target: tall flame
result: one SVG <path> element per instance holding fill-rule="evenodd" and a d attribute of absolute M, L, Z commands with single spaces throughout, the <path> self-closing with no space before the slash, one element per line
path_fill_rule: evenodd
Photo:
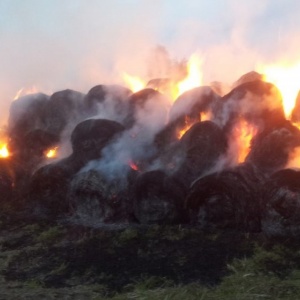
<path fill-rule="evenodd" d="M 230 145 L 231 143 L 230 150 L 231 152 L 232 150 L 235 154 L 237 162 L 240 163 L 244 162 L 247 156 L 250 151 L 251 141 L 257 132 L 257 128 L 251 124 L 242 119 L 236 125 L 233 131 L 231 138 Z"/>
<path fill-rule="evenodd" d="M 125 72 L 123 72 L 123 79 L 128 87 L 130 88 L 130 90 L 134 92 L 134 93 L 139 91 L 145 88 L 146 84 L 147 83 L 140 78 L 136 76 L 132 76 Z"/>
<path fill-rule="evenodd" d="M 300 62 L 292 65 L 284 62 L 276 64 L 263 66 L 258 67 L 260 72 L 264 74 L 264 80 L 275 84 L 280 91 L 282 95 L 283 99 L 283 104 L 286 118 L 290 118 L 293 108 L 294 108 L 297 95 L 300 89 Z"/>
<path fill-rule="evenodd" d="M 191 89 L 202 85 L 203 81 L 202 67 L 203 61 L 200 57 L 195 54 L 193 54 L 190 58 L 188 62 L 187 69 L 188 73 L 185 79 L 181 81 L 177 84 L 178 92 L 178 96 Z"/>
<path fill-rule="evenodd" d="M 5 158 L 9 157 L 9 152 L 7 148 L 7 144 L 0 144 L 0 156 L 1 158 Z"/>

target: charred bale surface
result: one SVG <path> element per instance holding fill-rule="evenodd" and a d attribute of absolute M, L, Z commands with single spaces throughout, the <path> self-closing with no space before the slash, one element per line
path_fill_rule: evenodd
<path fill-rule="evenodd" d="M 97 85 L 89 91 L 84 99 L 84 103 L 88 116 L 102 115 L 109 119 L 121 122 L 121 123 L 127 118 L 129 111 L 127 98 L 133 93 L 130 90 L 124 87 L 116 85 Z"/>
<path fill-rule="evenodd" d="M 144 173 L 139 176 L 136 181 L 134 193 L 134 216 L 141 224 L 171 224 L 179 222 L 184 219 L 183 205 L 185 194 L 186 194 L 185 189 L 178 181 L 170 177 L 160 170 L 157 170 Z"/>
<path fill-rule="evenodd" d="M 224 171 L 206 176 L 195 181 L 192 186 L 186 200 L 186 206 L 189 212 L 191 222 L 198 224 L 201 228 L 206 229 L 228 228 L 240 230 L 253 231 L 260 231 L 260 212 L 261 186 L 266 180 L 264 176 L 253 166 L 247 164 L 238 166 L 234 169 Z"/>
<path fill-rule="evenodd" d="M 263 201 L 264 212 L 262 220 L 262 230 L 269 236 L 276 236 L 297 237 L 300 233 L 300 172 L 292 169 L 284 169 L 273 174 L 265 185 Z"/>
<path fill-rule="evenodd" d="M 44 108 L 43 118 L 44 122 L 44 128 L 48 131 L 54 134 L 59 135 L 65 129 L 68 124 L 75 124 L 86 117 L 84 108 L 84 104 L 83 100 L 85 95 L 79 92 L 71 90 L 64 90 L 55 93 L 51 96 Z"/>
<path fill-rule="evenodd" d="M 246 82 L 236 87 L 228 94 L 223 97 L 221 101 L 217 102 L 214 113 L 214 121 L 221 126 L 226 128 L 230 132 L 239 118 L 245 119 L 248 122 L 260 127 L 261 128 L 273 126 L 279 124 L 285 120 L 285 117 L 282 105 L 282 100 L 279 91 L 274 85 L 259 80 Z"/>
<path fill-rule="evenodd" d="M 255 136 L 251 144 L 251 149 L 246 159 L 249 162 L 255 165 L 263 170 L 263 171 L 268 173 L 276 171 L 284 167 L 287 163 L 289 158 L 289 154 L 293 151 L 294 148 L 300 145 L 300 132 L 298 128 L 292 125 L 292 123 L 288 121 L 285 121 L 279 126 L 268 128 Z"/>
<path fill-rule="evenodd" d="M 214 123 L 210 121 L 205 121 L 194 124 L 181 138 L 181 164 L 179 168 L 175 173 L 175 177 L 182 182 L 188 187 L 196 179 L 205 172 L 212 168 L 217 162 L 221 155 L 225 153 L 227 148 L 227 143 L 223 131 Z"/>
<path fill-rule="evenodd" d="M 107 178 L 107 175 L 95 170 L 89 170 L 91 171 L 81 172 L 75 176 L 71 182 L 68 197 L 76 217 L 78 218 L 81 224 L 96 226 L 104 222 L 127 222 L 131 215 L 132 205 L 131 188 L 129 181 L 125 178 Z"/>
<path fill-rule="evenodd" d="M 77 125 L 73 131 L 71 137 L 71 142 L 74 154 L 81 157 L 85 157 L 86 161 L 98 158 L 101 156 L 101 151 L 104 147 L 121 133 L 125 128 L 119 123 L 114 121 L 103 119 L 90 119 L 82 122 Z"/>
<path fill-rule="evenodd" d="M 34 94 L 30 95 L 24 96 L 12 102 L 9 113 L 8 129 L 8 133 L 11 140 L 11 144 L 15 145 L 18 147 L 23 147 L 26 142 L 25 136 L 31 131 L 33 130 L 42 128 L 43 124 L 42 125 L 44 107 L 48 102 L 49 96 L 42 94 Z"/>

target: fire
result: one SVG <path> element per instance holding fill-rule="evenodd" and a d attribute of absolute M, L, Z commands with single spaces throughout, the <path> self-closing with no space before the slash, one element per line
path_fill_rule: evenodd
<path fill-rule="evenodd" d="M 247 156 L 250 151 L 251 141 L 257 132 L 257 128 L 254 125 L 250 124 L 244 120 L 241 120 L 236 126 L 233 131 L 232 135 L 231 146 L 231 150 L 233 150 L 233 148 L 236 153 L 236 158 L 238 163 L 240 163 L 244 162 Z"/>
<path fill-rule="evenodd" d="M 36 93 L 38 92 L 38 88 L 37 90 L 36 86 L 31 86 L 33 87 L 25 89 L 23 86 L 18 92 L 17 92 L 14 98 L 14 100 L 16 100 L 20 98 L 22 96 L 23 96 Z"/>
<path fill-rule="evenodd" d="M 7 144 L 3 144 L 1 145 L 0 146 L 0 156 L 1 158 L 5 158 L 9 157 L 9 152 L 7 148 Z"/>
<path fill-rule="evenodd" d="M 57 151 L 58 147 L 55 147 L 55 148 L 48 150 L 45 154 L 46 157 L 49 158 L 55 158 L 57 155 Z"/>
<path fill-rule="evenodd" d="M 132 76 L 125 72 L 123 72 L 123 79 L 127 85 L 134 93 L 139 91 L 145 88 L 146 84 L 142 79 L 136 76 Z"/>
<path fill-rule="evenodd" d="M 178 96 L 191 89 L 202 85 L 203 81 L 203 75 L 201 70 L 202 68 L 203 61 L 200 57 L 195 54 L 193 54 L 190 58 L 188 62 L 187 69 L 188 73 L 185 79 L 177 83 L 178 95 L 176 96 Z"/>
<path fill-rule="evenodd" d="M 132 169 L 136 171 L 140 170 L 139 169 L 137 165 L 138 164 L 136 164 L 132 161 L 130 161 L 129 164 L 131 168 Z"/>
<path fill-rule="evenodd" d="M 283 99 L 283 104 L 286 118 L 290 118 L 293 108 L 294 108 L 297 95 L 300 89 L 300 83 L 299 79 L 300 75 L 300 62 L 292 65 L 291 64 L 285 63 L 276 64 L 272 65 L 263 66 L 259 66 L 260 72 L 264 74 L 264 80 L 273 83 L 279 89 L 282 95 Z"/>

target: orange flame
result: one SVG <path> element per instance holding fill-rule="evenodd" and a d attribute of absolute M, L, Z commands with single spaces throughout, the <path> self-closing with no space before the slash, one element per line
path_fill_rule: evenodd
<path fill-rule="evenodd" d="M 130 161 L 129 164 L 131 168 L 132 169 L 136 171 L 140 170 L 139 169 L 137 165 L 138 164 L 136 164 L 132 161 Z"/>
<path fill-rule="evenodd" d="M 247 156 L 250 151 L 251 141 L 257 132 L 257 128 L 254 125 L 250 124 L 244 120 L 241 120 L 236 126 L 234 129 L 232 134 L 230 144 L 231 142 L 230 150 L 235 152 L 237 162 L 240 163 L 244 162 Z"/>
<path fill-rule="evenodd" d="M 300 89 L 300 83 L 299 79 L 300 75 L 300 62 L 292 65 L 284 62 L 276 64 L 263 66 L 259 66 L 260 72 L 264 74 L 264 81 L 270 82 L 274 84 L 280 91 L 282 95 L 283 99 L 283 105 L 286 117 L 286 118 L 290 118 L 293 108 L 294 108 L 297 95 Z"/>
<path fill-rule="evenodd" d="M 147 83 L 140 78 L 136 76 L 132 76 L 125 72 L 123 72 L 123 79 L 126 84 L 130 89 L 130 90 L 134 92 L 134 93 L 139 91 L 145 88 Z"/>
<path fill-rule="evenodd" d="M 200 57 L 195 54 L 193 54 L 190 58 L 188 62 L 187 69 L 188 73 L 185 79 L 177 83 L 177 88 L 178 92 L 176 98 L 180 95 L 187 91 L 191 89 L 202 85 L 203 81 L 203 75 L 201 70 L 202 68 L 203 61 Z"/>
<path fill-rule="evenodd" d="M 7 144 L 0 144 L 0 158 L 5 158 L 9 157 L 9 152 L 7 148 Z"/>
<path fill-rule="evenodd" d="M 49 158 L 55 158 L 57 155 L 57 151 L 58 147 L 55 147 L 55 148 L 48 150 L 45 154 L 46 157 Z"/>

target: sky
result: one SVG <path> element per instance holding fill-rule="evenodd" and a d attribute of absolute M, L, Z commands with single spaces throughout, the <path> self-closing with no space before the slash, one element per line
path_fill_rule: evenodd
<path fill-rule="evenodd" d="M 174 59 L 186 59 L 193 53 L 200 53 L 204 58 L 203 72 L 205 81 L 218 81 L 231 82 L 246 72 L 253 70 L 258 63 L 272 63 L 281 60 L 300 61 L 300 2 L 296 0 L 158 0 L 0 0 L 0 120 L 5 120 L 11 102 L 19 89 L 34 86 L 48 94 L 68 88 L 85 93 L 96 84 L 122 84 L 121 73 L 125 71 L 133 75 L 145 76 L 147 69 L 147 58 L 151 50 L 157 45 L 163 45 Z"/>

